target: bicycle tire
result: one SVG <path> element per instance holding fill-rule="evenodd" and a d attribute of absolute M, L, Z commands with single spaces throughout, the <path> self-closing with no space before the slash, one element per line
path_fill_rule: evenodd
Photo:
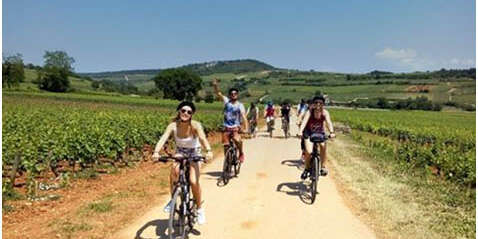
<path fill-rule="evenodd" d="M 320 161 L 318 157 L 316 156 L 312 158 L 311 173 L 311 184 L 310 188 L 311 198 L 311 203 L 313 204 L 316 198 L 317 190 L 317 185 L 319 178 L 320 168 L 319 163 L 320 165 Z"/>
<path fill-rule="evenodd" d="M 234 158 L 235 163 L 234 164 L 234 171 L 236 178 L 239 175 L 241 166 L 241 162 L 238 160 L 237 155 L 237 153 Z"/>
<path fill-rule="evenodd" d="M 174 193 L 172 198 L 171 199 L 172 201 L 170 213 L 168 224 L 168 234 L 170 239 L 174 239 L 181 238 L 181 239 L 185 237 L 186 233 L 186 216 L 183 211 L 184 211 L 182 207 L 182 202 L 180 194 L 181 194 L 181 189 L 177 188 Z"/>
<path fill-rule="evenodd" d="M 226 152 L 223 164 L 223 168 L 222 177 L 224 185 L 225 185 L 229 182 L 231 170 L 231 151 L 229 148 Z"/>

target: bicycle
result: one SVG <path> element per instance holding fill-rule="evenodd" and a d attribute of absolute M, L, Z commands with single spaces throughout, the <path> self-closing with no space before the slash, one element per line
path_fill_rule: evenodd
<path fill-rule="evenodd" d="M 257 125 L 257 121 L 255 119 L 251 119 L 250 121 L 249 119 L 249 131 L 250 135 L 254 136 L 254 137 Z"/>
<path fill-rule="evenodd" d="M 185 238 L 187 234 L 193 230 L 193 227 L 197 220 L 197 209 L 190 189 L 189 176 L 190 162 L 197 162 L 204 161 L 205 157 L 200 156 L 192 157 L 183 157 L 179 158 L 171 156 L 160 157 L 159 161 L 166 162 L 171 160 L 180 163 L 178 181 L 175 183 L 172 195 L 171 202 L 172 202 L 171 207 L 168 225 L 168 234 L 170 239 L 177 238 Z"/>
<path fill-rule="evenodd" d="M 234 169 L 234 175 L 236 178 L 238 174 L 239 176 L 240 171 L 241 163 L 238 158 L 238 149 L 233 139 L 233 132 L 227 132 L 230 134 L 229 137 L 229 145 L 225 151 L 225 155 L 223 165 L 222 180 L 223 178 L 224 185 L 226 185 L 229 181 L 231 177 L 232 170 Z"/>
<path fill-rule="evenodd" d="M 270 137 L 272 138 L 274 127 L 273 128 L 274 124 L 274 117 L 268 116 L 269 117 L 270 117 L 267 122 L 267 118 L 266 117 L 267 125 L 267 132 L 268 132 Z"/>
<path fill-rule="evenodd" d="M 282 118 L 282 128 L 284 132 L 285 138 L 286 138 L 290 137 L 289 122 L 289 120 L 288 120 L 283 117 Z"/>
<path fill-rule="evenodd" d="M 309 188 L 311 196 L 311 204 L 313 204 L 315 200 L 317 192 L 317 186 L 322 168 L 322 164 L 320 156 L 320 153 L 318 149 L 319 144 L 322 143 L 326 142 L 330 137 L 330 135 L 318 134 L 312 134 L 309 138 L 309 139 L 313 144 L 313 149 L 311 155 L 311 164 L 309 178 L 311 182 L 311 184 Z"/>

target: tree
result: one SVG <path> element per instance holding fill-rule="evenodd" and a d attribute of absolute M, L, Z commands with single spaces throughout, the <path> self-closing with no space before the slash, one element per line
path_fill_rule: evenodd
<path fill-rule="evenodd" d="M 24 82 L 25 78 L 24 67 L 22 56 L 21 54 L 15 54 L 17 55 L 3 56 L 2 69 L 2 84 L 3 86 L 7 86 L 9 88 L 14 86 L 18 86 L 20 82 Z"/>
<path fill-rule="evenodd" d="M 96 90 L 100 87 L 100 82 L 98 81 L 93 81 L 91 84 L 92 88 Z"/>
<path fill-rule="evenodd" d="M 206 103 L 213 103 L 215 99 L 213 94 L 211 94 L 213 93 L 209 91 L 207 92 L 206 93 L 204 100 Z"/>
<path fill-rule="evenodd" d="M 202 89 L 202 81 L 200 77 L 196 74 L 184 69 L 169 69 L 161 71 L 156 77 L 152 78 L 155 82 L 156 87 L 162 91 L 164 95 L 164 98 L 170 99 L 183 100 L 185 99 L 191 102 L 195 95 L 196 96 L 198 91 Z"/>
<path fill-rule="evenodd" d="M 54 67 L 58 68 L 63 69 L 69 74 L 71 74 L 72 73 L 74 69 L 73 69 L 72 65 L 75 61 L 73 57 L 68 56 L 67 52 L 61 51 L 45 51 L 44 58 L 44 67 Z"/>
<path fill-rule="evenodd" d="M 39 72 L 38 77 L 38 85 L 40 89 L 49 91 L 58 92 L 65 92 L 68 90 L 70 83 L 68 79 L 68 73 L 65 69 L 56 67 L 44 67 L 42 71 Z"/>

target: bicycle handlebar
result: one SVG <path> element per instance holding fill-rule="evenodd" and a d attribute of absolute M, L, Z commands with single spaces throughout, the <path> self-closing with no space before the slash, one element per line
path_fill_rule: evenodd
<path fill-rule="evenodd" d="M 191 159 L 191 161 L 197 162 L 201 161 L 205 161 L 206 158 L 203 156 L 185 157 L 181 157 L 167 156 L 163 156 L 159 158 L 158 161 L 162 162 L 173 161 L 179 162 L 186 159 Z"/>

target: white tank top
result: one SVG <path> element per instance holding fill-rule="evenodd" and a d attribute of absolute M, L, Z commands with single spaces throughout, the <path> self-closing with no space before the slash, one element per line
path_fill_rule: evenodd
<path fill-rule="evenodd" d="M 191 136 L 186 138 L 182 138 L 178 137 L 177 132 L 177 126 L 175 130 L 174 129 L 174 134 L 176 145 L 177 147 L 186 148 L 196 148 L 200 147 L 200 143 L 197 137 L 195 137 Z"/>

